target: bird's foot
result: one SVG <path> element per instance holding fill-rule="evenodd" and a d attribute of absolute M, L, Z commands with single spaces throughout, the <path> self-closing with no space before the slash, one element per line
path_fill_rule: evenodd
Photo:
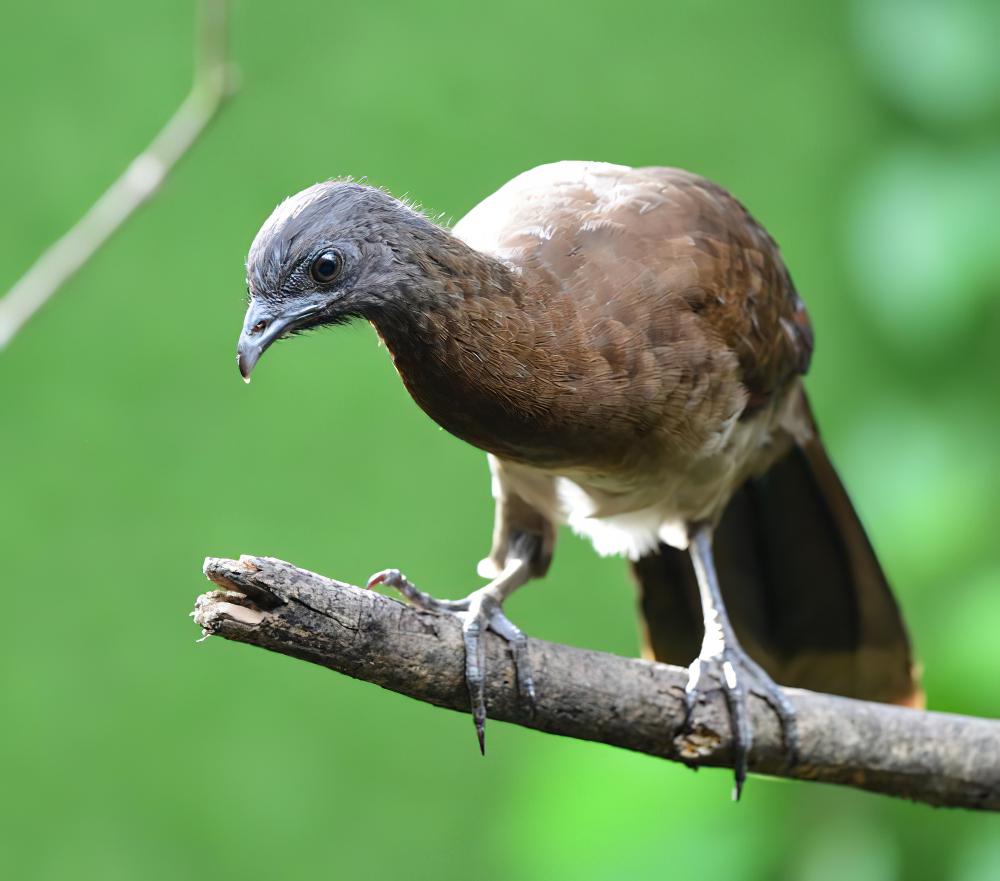
<path fill-rule="evenodd" d="M 747 773 L 748 759 L 753 737 L 747 702 L 748 693 L 752 692 L 763 698 L 775 712 L 781 725 L 785 746 L 790 762 L 797 762 L 798 738 L 794 708 L 782 690 L 760 666 L 737 644 L 727 644 L 710 651 L 705 651 L 689 665 L 689 678 L 685 691 L 686 727 L 690 726 L 693 712 L 699 696 L 706 688 L 705 677 L 713 678 L 723 690 L 729 710 L 733 742 L 735 783 L 732 799 L 739 800 Z"/>
<path fill-rule="evenodd" d="M 461 622 L 465 649 L 465 675 L 471 703 L 471 708 L 481 752 L 485 755 L 485 730 L 486 714 L 485 695 L 486 669 L 485 632 L 491 630 L 505 640 L 510 647 L 515 667 L 519 693 L 534 707 L 535 691 L 527 645 L 527 639 L 523 632 L 507 618 L 502 609 L 501 601 L 491 584 L 473 592 L 462 600 L 440 600 L 420 590 L 397 569 L 387 569 L 373 575 L 366 584 L 369 588 L 382 584 L 396 589 L 416 607 L 432 612 L 455 615 Z"/>

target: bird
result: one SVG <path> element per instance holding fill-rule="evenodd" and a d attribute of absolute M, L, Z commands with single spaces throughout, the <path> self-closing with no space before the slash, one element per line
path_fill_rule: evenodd
<path fill-rule="evenodd" d="M 462 623 L 466 680 L 480 748 L 485 752 L 485 634 L 491 630 L 509 645 L 521 700 L 537 701 L 526 636 L 504 613 L 504 601 L 521 586 L 547 574 L 562 525 L 589 540 L 599 554 L 625 557 L 637 586 L 647 658 L 688 666 L 686 726 L 710 690 L 723 691 L 732 727 L 735 800 L 743 790 L 753 738 L 747 702 L 751 692 L 764 698 L 781 724 L 790 763 L 798 760 L 795 709 L 783 687 L 805 688 L 882 702 L 920 705 L 922 696 L 906 626 L 872 546 L 823 445 L 801 380 L 810 365 L 814 341 L 810 320 L 775 241 L 734 195 L 706 178 L 678 168 L 563 161 L 538 166 L 513 178 L 448 229 L 385 190 L 347 178 L 322 181 L 282 201 L 259 229 L 246 258 L 248 305 L 237 348 L 238 369 L 247 382 L 260 357 L 277 339 L 358 319 L 372 324 L 411 397 L 439 426 L 487 454 L 496 509 L 491 548 L 477 572 L 489 582 L 455 601 L 422 592 L 397 569 L 379 570 L 368 582 L 396 588 L 418 608 L 458 617 Z"/>

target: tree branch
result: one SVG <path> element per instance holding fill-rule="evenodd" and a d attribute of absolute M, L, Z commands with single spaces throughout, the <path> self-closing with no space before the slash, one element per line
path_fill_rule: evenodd
<path fill-rule="evenodd" d="M 218 111 L 231 90 L 231 72 L 228 61 L 228 0 L 199 0 L 199 44 L 192 87 L 186 98 L 146 150 L 139 155 L 75 225 L 45 251 L 0 301 L 0 352 L 27 322 L 83 264 L 87 262 L 138 208 L 154 195 L 176 163 L 190 148 Z"/>
<path fill-rule="evenodd" d="M 469 712 L 460 626 L 456 619 L 420 611 L 381 595 L 317 575 L 272 558 L 243 557 L 238 561 L 208 558 L 203 571 L 220 589 L 198 597 L 193 615 L 206 636 L 212 634 L 294 656 L 442 707 Z M 750 771 L 790 778 L 836 783 L 937 805 L 1000 811 L 1000 721 L 921 711 L 789 689 L 798 716 L 801 744 L 799 764 L 788 767 L 779 727 L 768 705 L 754 696 L 750 704 L 755 736 Z M 681 668 L 534 640 L 528 640 L 538 697 L 534 715 L 516 693 L 513 664 L 503 643 L 493 635 L 488 641 L 487 701 L 491 718 L 562 735 L 597 741 L 673 760 L 711 766 L 730 766 L 731 739 L 725 702 L 717 691 L 698 706 L 692 731 L 684 732 L 682 695 L 688 673 Z"/>

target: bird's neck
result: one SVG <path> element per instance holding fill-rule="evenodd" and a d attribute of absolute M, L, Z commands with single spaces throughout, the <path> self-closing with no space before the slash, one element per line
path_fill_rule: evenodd
<path fill-rule="evenodd" d="M 554 456 L 565 457 L 567 442 L 564 431 L 556 433 L 553 418 L 559 416 L 543 405 L 545 371 L 538 367 L 558 344 L 551 330 L 546 334 L 539 327 L 548 321 L 547 305 L 530 278 L 487 255 L 475 251 L 442 229 L 413 262 L 419 270 L 403 282 L 393 307 L 368 316 L 390 352 L 397 369 L 412 397 L 440 426 L 477 447 L 505 457 L 542 463 Z"/>

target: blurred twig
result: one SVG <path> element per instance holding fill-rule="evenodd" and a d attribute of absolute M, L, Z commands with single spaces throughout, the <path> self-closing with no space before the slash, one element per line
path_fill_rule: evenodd
<path fill-rule="evenodd" d="M 144 152 L 137 156 L 123 173 L 72 228 L 45 251 L 0 301 L 0 351 L 8 344 L 25 324 L 60 288 L 160 186 L 177 161 L 185 154 L 215 115 L 231 91 L 232 72 L 228 60 L 228 24 L 229 0 L 200 0 L 198 13 L 199 41 L 192 88 L 178 109 Z"/>
<path fill-rule="evenodd" d="M 204 573 L 221 588 L 199 597 L 193 616 L 203 631 L 297 657 L 442 707 L 468 711 L 461 629 L 456 619 L 423 612 L 377 594 L 335 581 L 270 558 L 245 557 L 238 561 L 209 558 Z M 750 762 L 751 771 L 785 777 L 837 783 L 937 805 L 1000 811 L 1000 721 L 920 711 L 791 689 L 787 690 L 797 709 L 801 744 L 799 762 L 789 767 L 778 726 L 766 703 L 754 697 L 751 707 L 755 736 Z M 674 760 L 713 766 L 729 765 L 731 740 L 725 701 L 718 695 L 697 708 L 693 729 L 685 731 L 682 695 L 688 671 L 661 664 L 532 640 L 528 642 L 539 700 L 533 713 L 517 695 L 512 661 L 498 637 L 489 640 L 487 700 L 491 717 L 552 733 L 606 743 Z"/>

